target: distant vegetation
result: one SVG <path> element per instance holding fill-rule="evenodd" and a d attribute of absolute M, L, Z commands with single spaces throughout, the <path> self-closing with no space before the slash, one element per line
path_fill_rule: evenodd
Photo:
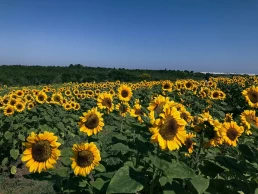
<path fill-rule="evenodd" d="M 34 66 L 12 65 L 4 65 L 0 66 L 0 85 L 17 86 L 39 85 L 44 84 L 52 84 L 70 82 L 90 82 L 94 81 L 98 82 L 107 81 L 114 81 L 118 80 L 128 82 L 135 82 L 145 80 L 171 80 L 173 81 L 177 79 L 192 79 L 198 80 L 208 78 L 211 74 L 196 73 L 192 71 L 166 70 L 142 70 L 138 69 L 130 70 L 122 68 L 110 68 L 90 67 L 84 66 L 80 64 L 71 64 L 68 66 Z"/>

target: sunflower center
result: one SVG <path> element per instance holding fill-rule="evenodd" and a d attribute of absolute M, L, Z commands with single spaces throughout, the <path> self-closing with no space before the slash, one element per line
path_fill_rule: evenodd
<path fill-rule="evenodd" d="M 170 117 L 167 117 L 164 123 L 160 128 L 159 132 L 163 138 L 163 139 L 168 140 L 169 140 L 173 139 L 176 135 L 178 130 L 178 126 L 176 121 L 172 116 L 168 116 Z"/>
<path fill-rule="evenodd" d="M 143 113 L 141 109 L 136 109 L 135 112 L 136 115 L 143 115 Z"/>
<path fill-rule="evenodd" d="M 227 132 L 227 137 L 232 141 L 233 141 L 237 138 L 238 134 L 237 130 L 233 128 L 230 128 Z"/>
<path fill-rule="evenodd" d="M 154 110 L 158 115 L 163 112 L 163 108 L 166 103 L 165 102 L 161 102 L 160 104 L 156 106 Z"/>
<path fill-rule="evenodd" d="M 125 105 L 120 105 L 119 109 L 121 112 L 122 113 L 128 112 L 127 111 L 127 106 Z"/>
<path fill-rule="evenodd" d="M 12 108 L 8 108 L 6 112 L 8 113 L 12 113 Z"/>
<path fill-rule="evenodd" d="M 20 104 L 17 104 L 16 108 L 19 110 L 20 110 L 24 107 Z"/>
<path fill-rule="evenodd" d="M 40 162 L 44 162 L 48 160 L 51 156 L 51 147 L 49 142 L 47 141 L 40 141 L 32 145 L 32 157 L 35 161 Z"/>
<path fill-rule="evenodd" d="M 189 82 L 187 83 L 186 84 L 186 88 L 191 88 L 192 84 Z"/>
<path fill-rule="evenodd" d="M 39 101 L 43 101 L 44 100 L 44 96 L 43 95 L 39 95 L 38 97 Z"/>
<path fill-rule="evenodd" d="M 15 101 L 14 99 L 10 101 L 10 103 L 12 106 L 16 104 L 16 99 Z"/>
<path fill-rule="evenodd" d="M 107 107 L 110 108 L 111 108 L 112 104 L 112 102 L 110 98 L 104 98 L 102 101 L 102 105 Z"/>
<path fill-rule="evenodd" d="M 170 85 L 169 84 L 165 84 L 164 87 L 164 89 L 169 89 L 170 87 Z"/>
<path fill-rule="evenodd" d="M 248 96 L 251 102 L 253 103 L 257 103 L 258 101 L 258 93 L 254 91 L 250 91 L 248 94 Z"/>
<path fill-rule="evenodd" d="M 54 99 L 55 102 L 60 102 L 61 99 L 60 96 L 55 96 Z"/>
<path fill-rule="evenodd" d="M 219 97 L 219 93 L 218 92 L 214 92 L 213 95 L 214 98 L 218 98 Z"/>
<path fill-rule="evenodd" d="M 121 94 L 123 98 L 129 97 L 127 96 L 129 95 L 127 90 L 122 90 Z"/>
<path fill-rule="evenodd" d="M 78 166 L 83 167 L 85 167 L 91 165 L 94 159 L 94 154 L 93 156 L 92 152 L 85 150 L 78 152 L 77 162 Z"/>
<path fill-rule="evenodd" d="M 193 141 L 189 138 L 187 138 L 185 142 L 186 147 L 187 149 L 191 148 Z"/>
<path fill-rule="evenodd" d="M 96 114 L 91 114 L 88 118 L 86 122 L 85 121 L 85 126 L 89 129 L 93 129 L 97 127 L 99 123 L 99 119 Z"/>

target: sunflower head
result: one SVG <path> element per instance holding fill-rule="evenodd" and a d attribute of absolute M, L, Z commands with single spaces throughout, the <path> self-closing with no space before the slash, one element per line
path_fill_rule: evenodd
<path fill-rule="evenodd" d="M 132 91 L 131 87 L 130 87 L 127 85 L 123 85 L 125 84 L 121 85 L 120 86 L 118 89 L 118 96 L 121 101 L 125 101 L 126 102 L 130 101 L 130 100 L 132 96 Z"/>
<path fill-rule="evenodd" d="M 86 143 L 78 144 L 74 144 L 72 149 L 74 153 L 74 155 L 75 156 L 71 157 L 72 163 L 72 168 L 74 171 L 75 175 L 79 175 L 84 176 L 88 175 L 99 163 L 101 159 L 100 154 L 100 152 L 95 144 L 93 142 L 91 143 Z"/>
<path fill-rule="evenodd" d="M 60 155 L 60 150 L 58 150 L 58 148 L 61 144 L 57 142 L 58 137 L 56 136 L 52 133 L 45 131 L 44 133 L 36 134 L 33 131 L 30 136 L 27 137 L 27 142 L 25 142 L 26 149 L 25 150 L 21 159 L 24 162 L 26 162 L 26 166 L 28 167 L 30 172 L 36 172 L 41 173 L 43 169 L 44 170 L 54 168 L 53 166 Z"/>

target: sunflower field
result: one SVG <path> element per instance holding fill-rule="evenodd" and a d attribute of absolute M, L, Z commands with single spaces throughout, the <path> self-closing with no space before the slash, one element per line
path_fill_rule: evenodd
<path fill-rule="evenodd" d="M 258 107 L 258 76 L 234 76 L 232 78 L 218 77 L 199 81 L 188 79 L 132 82 L 92 82 L 78 83 L 74 82 L 52 85 L 17 87 L 0 86 L 0 194 L 13 193 L 5 185 L 3 180 L 8 179 L 15 181 L 20 176 L 30 180 L 43 180 L 51 183 L 54 193 L 124 193 L 168 194 L 181 193 L 224 193 L 258 193 L 258 117 L 256 111 Z"/>

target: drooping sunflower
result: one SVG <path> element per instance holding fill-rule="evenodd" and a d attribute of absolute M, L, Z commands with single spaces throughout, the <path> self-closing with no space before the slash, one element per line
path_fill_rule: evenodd
<path fill-rule="evenodd" d="M 9 105 L 8 105 L 4 107 L 4 115 L 6 116 L 10 116 L 14 114 L 14 110 L 15 110 L 13 106 Z"/>
<path fill-rule="evenodd" d="M 244 131 L 244 128 L 242 126 L 238 126 L 236 122 L 232 121 L 230 122 L 224 122 L 222 126 L 219 130 L 219 136 L 223 138 L 225 143 L 227 144 L 235 147 L 237 144 L 238 139 Z"/>
<path fill-rule="evenodd" d="M 258 108 L 258 86 L 254 87 L 256 86 L 254 86 L 247 88 L 248 89 L 242 91 L 242 93 L 244 96 L 246 100 L 251 107 Z"/>
<path fill-rule="evenodd" d="M 225 116 L 224 120 L 225 122 L 229 122 L 233 121 L 233 113 L 227 113 Z"/>
<path fill-rule="evenodd" d="M 120 86 L 118 89 L 118 96 L 121 101 L 125 101 L 126 102 L 130 101 L 130 100 L 132 96 L 132 91 L 131 87 L 130 87 L 127 85 L 123 85 L 125 84 L 121 85 Z"/>
<path fill-rule="evenodd" d="M 196 137 L 196 135 L 192 133 L 188 133 L 186 137 L 185 144 L 186 148 L 187 148 L 189 153 L 191 154 L 193 151 L 193 146 L 197 144 L 193 141 L 192 142 L 192 138 Z"/>
<path fill-rule="evenodd" d="M 180 112 L 176 110 L 176 108 L 172 107 L 174 108 L 166 108 L 164 112 L 165 113 L 160 114 L 160 118 L 156 119 L 154 123 L 152 128 L 149 129 L 152 134 L 151 140 L 154 142 L 158 142 L 161 149 L 163 149 L 163 150 L 167 148 L 170 150 L 175 150 L 182 146 L 182 144 L 185 144 L 185 141 L 187 136 L 185 128 L 186 124 L 187 124 L 185 120 L 180 117 Z"/>
<path fill-rule="evenodd" d="M 240 117 L 242 125 L 246 128 L 246 132 L 248 135 L 252 134 L 251 129 L 250 131 L 251 127 L 251 124 L 257 127 L 258 127 L 258 117 L 256 117 L 256 111 L 252 110 L 245 110 L 245 111 L 241 113 Z"/>
<path fill-rule="evenodd" d="M 137 118 L 137 119 L 141 124 L 143 122 L 142 118 L 140 117 L 146 114 L 142 111 L 142 108 L 140 104 L 138 103 L 137 102 L 131 110 L 130 113 L 131 116 Z"/>
<path fill-rule="evenodd" d="M 97 103 L 98 108 L 103 109 L 107 109 L 109 114 L 111 112 L 114 110 L 113 98 L 111 94 L 105 92 L 103 93 L 102 93 L 98 96 Z"/>
<path fill-rule="evenodd" d="M 102 116 L 103 114 L 99 112 L 98 112 L 97 108 L 92 108 L 93 109 L 89 110 L 88 111 L 83 113 L 83 116 L 80 117 L 80 121 L 78 123 L 80 130 L 81 131 L 87 133 L 88 136 L 91 136 L 92 134 L 96 134 L 101 131 L 104 125 L 103 119 Z"/>
<path fill-rule="evenodd" d="M 36 173 L 35 172 L 41 173 L 43 169 L 44 170 L 54 168 L 53 165 L 56 164 L 56 161 L 61 154 L 59 149 L 58 148 L 61 144 L 57 142 L 58 138 L 58 137 L 53 135 L 55 134 L 45 131 L 44 133 L 36 134 L 33 131 L 27 138 L 27 142 L 25 142 L 26 149 L 25 150 L 22 155 L 21 160 L 26 163 L 26 167 L 28 167 L 30 172 Z"/>
<path fill-rule="evenodd" d="M 74 171 L 74 174 L 77 175 L 85 176 L 89 174 L 99 163 L 101 161 L 100 152 L 97 147 L 93 142 L 90 143 L 74 144 L 72 149 L 74 153 L 74 155 L 72 158 L 71 156 L 72 164 L 71 166 Z"/>
<path fill-rule="evenodd" d="M 120 115 L 124 117 L 126 116 L 126 114 L 130 112 L 130 105 L 127 103 L 120 103 L 116 105 L 116 110 L 118 110 Z"/>

